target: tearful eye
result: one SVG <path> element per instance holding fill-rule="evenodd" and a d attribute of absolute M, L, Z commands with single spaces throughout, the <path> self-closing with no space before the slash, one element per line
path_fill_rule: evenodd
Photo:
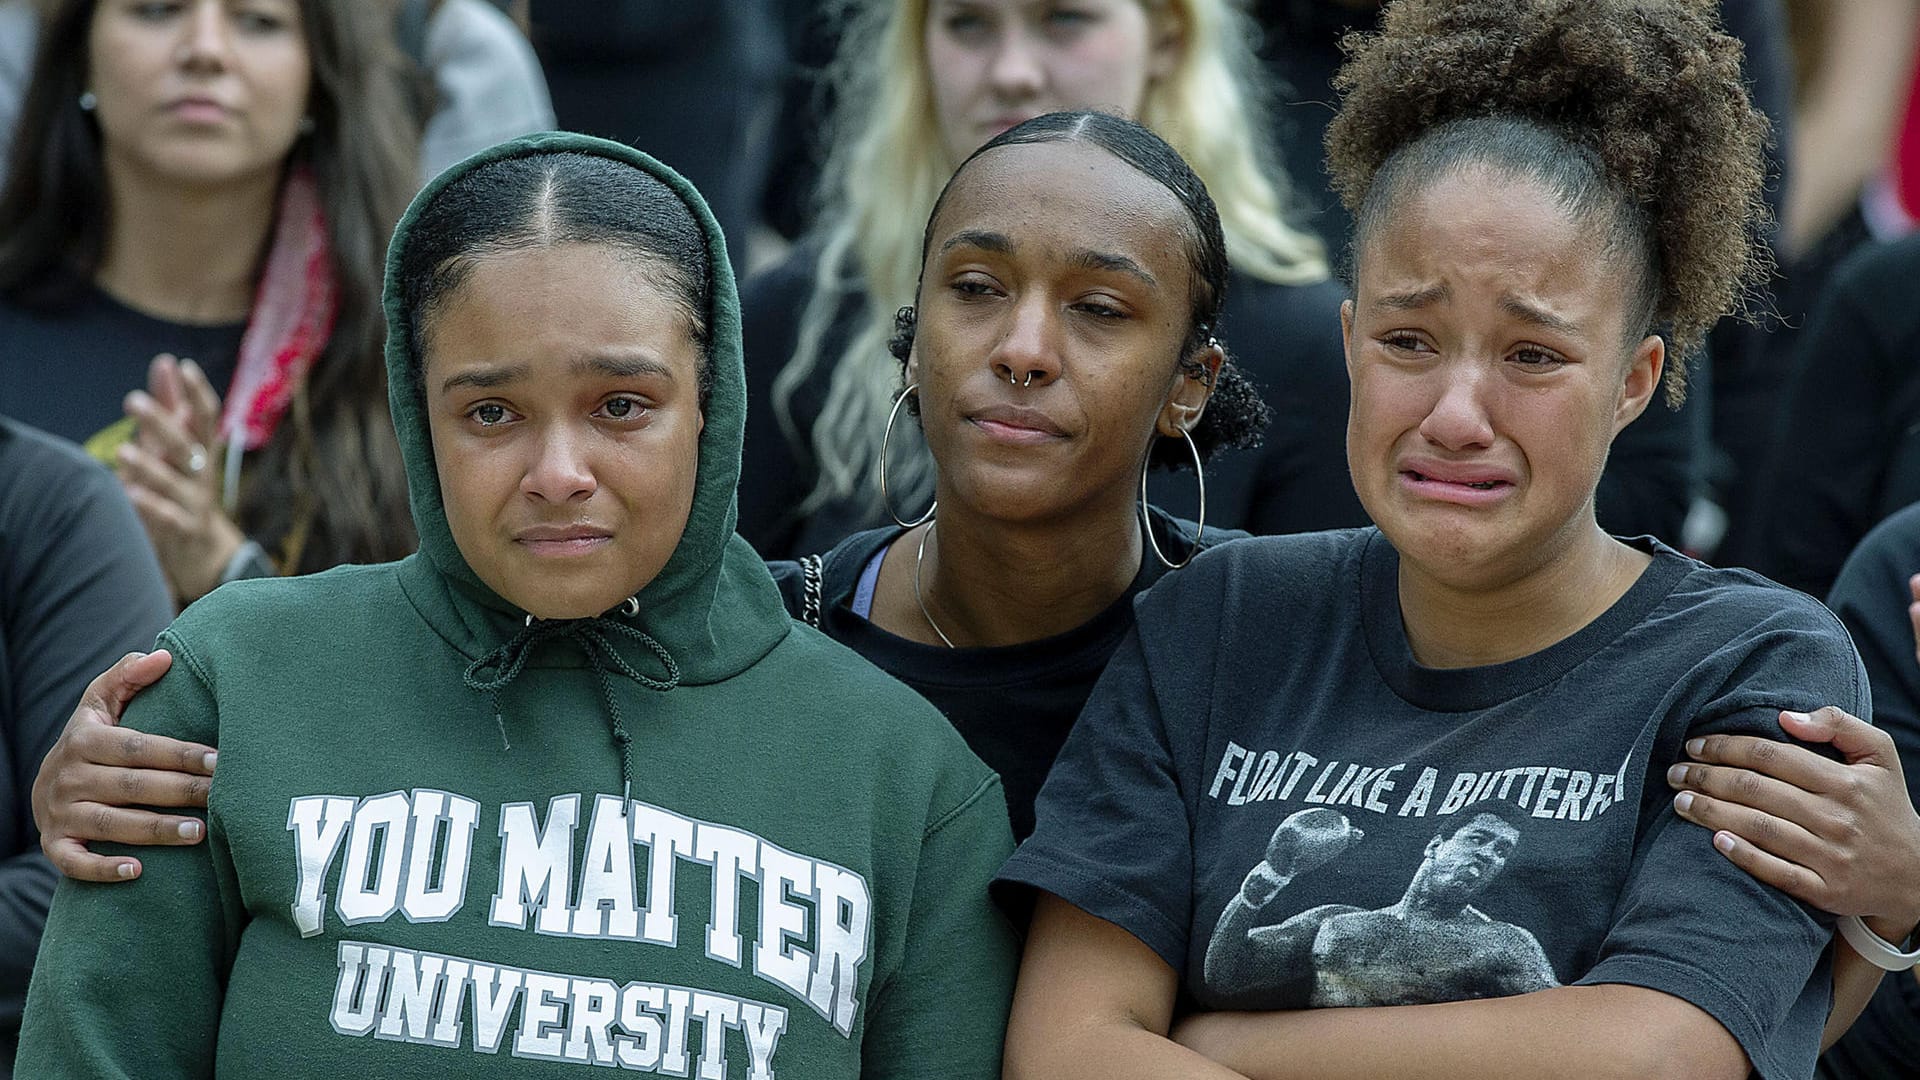
<path fill-rule="evenodd" d="M 1542 349 L 1529 347 L 1517 350 L 1510 359 L 1526 368 L 1544 369 L 1557 366 L 1564 362 L 1560 356 Z"/>
<path fill-rule="evenodd" d="M 597 414 L 607 419 L 618 421 L 644 421 L 649 413 L 649 405 L 645 399 L 627 395 L 619 395 L 607 399 L 600 407 Z"/>

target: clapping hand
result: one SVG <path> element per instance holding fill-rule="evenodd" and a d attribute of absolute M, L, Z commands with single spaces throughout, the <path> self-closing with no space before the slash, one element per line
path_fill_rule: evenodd
<path fill-rule="evenodd" d="M 147 391 L 132 391 L 125 400 L 125 412 L 136 421 L 137 434 L 116 451 L 120 480 L 146 528 L 177 603 L 185 606 L 219 584 L 223 571 L 245 541 L 244 534 L 223 511 L 220 499 L 219 397 L 197 364 L 162 353 L 151 362 Z"/>

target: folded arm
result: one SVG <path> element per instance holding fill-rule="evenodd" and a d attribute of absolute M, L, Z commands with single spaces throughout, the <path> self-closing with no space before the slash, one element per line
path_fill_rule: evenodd
<path fill-rule="evenodd" d="M 1566 987 L 1507 998 L 1417 1006 L 1268 1013 L 1210 1012 L 1172 1024 L 1179 977 L 1158 955 L 1127 932 L 1046 893 L 1038 904 L 1015 998 L 1005 1072 L 1009 1080 L 1181 1076 L 1217 1080 L 1342 1080 L 1380 1077 L 1489 1080 L 1567 1076 L 1738 1080 L 1749 1072 L 1748 1060 L 1735 1039 L 1709 1015 L 1685 1001 L 1657 991 L 1624 985 Z"/>
<path fill-rule="evenodd" d="M 1252 1080 L 1343 1080 L 1391 1076 L 1408 1080 L 1534 1080 L 1551 1077 L 1612 1078 L 1742 1079 L 1750 1072 L 1747 1058 L 1731 1034 L 1703 1010 L 1660 991 L 1625 985 L 1566 986 L 1512 997 L 1426 1005 L 1265 1013 L 1212 1013 L 1193 1016 L 1176 1027 L 1173 1038 Z"/>
<path fill-rule="evenodd" d="M 1178 986 L 1177 974 L 1154 952 L 1129 933 L 1044 891 L 1039 896 L 1022 962 L 1009 1025 L 1004 1072 L 1005 1080 L 1128 1080 L 1177 1076 L 1194 1080 L 1244 1080 L 1243 1076 L 1168 1038 Z"/>

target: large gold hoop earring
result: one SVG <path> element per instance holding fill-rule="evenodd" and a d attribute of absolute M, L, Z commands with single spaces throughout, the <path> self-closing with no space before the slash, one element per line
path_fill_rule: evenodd
<path fill-rule="evenodd" d="M 909 395 L 916 394 L 919 388 L 918 382 L 906 387 L 895 400 L 884 431 L 878 471 L 883 505 L 892 520 L 903 529 L 911 529 L 933 519 L 937 506 L 937 498 L 919 518 L 910 522 L 903 519 L 894 511 L 887 480 L 887 461 L 891 433 L 903 404 Z"/>
<path fill-rule="evenodd" d="M 1199 512 L 1193 544 L 1184 560 L 1176 563 L 1167 558 L 1154 537 L 1151 518 L 1148 508 L 1147 478 L 1152 459 L 1152 446 L 1141 468 L 1139 511 L 1144 533 L 1154 554 L 1168 570 L 1177 570 L 1190 563 L 1199 550 L 1201 538 L 1204 534 L 1206 514 L 1206 493 L 1203 464 L 1197 448 L 1188 432 L 1183 430 L 1182 435 L 1190 451 L 1199 486 Z"/>

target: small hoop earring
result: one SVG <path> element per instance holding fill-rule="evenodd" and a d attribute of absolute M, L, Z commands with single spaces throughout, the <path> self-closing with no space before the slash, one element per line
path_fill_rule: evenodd
<path fill-rule="evenodd" d="M 97 97 L 93 91 L 86 91 L 78 96 L 78 106 L 81 111 L 91 113 L 97 109 L 98 101 Z"/>
<path fill-rule="evenodd" d="M 909 395 L 916 394 L 919 388 L 918 382 L 906 387 L 895 400 L 884 431 L 879 464 L 879 480 L 883 505 L 892 520 L 903 529 L 911 529 L 933 519 L 937 506 L 937 498 L 918 519 L 908 522 L 894 511 L 887 480 L 887 461 L 891 433 L 902 405 Z"/>
<path fill-rule="evenodd" d="M 1185 559 L 1176 563 L 1167 558 L 1154 537 L 1147 499 L 1147 477 L 1152 457 L 1151 445 L 1141 470 L 1140 495 L 1139 507 L 1143 530 L 1154 554 L 1168 570 L 1177 570 L 1190 563 L 1199 550 L 1200 540 L 1204 533 L 1206 514 L 1206 493 L 1203 463 L 1189 432 L 1182 431 L 1182 435 L 1191 453 L 1199 487 L 1199 512 L 1193 544 Z"/>

